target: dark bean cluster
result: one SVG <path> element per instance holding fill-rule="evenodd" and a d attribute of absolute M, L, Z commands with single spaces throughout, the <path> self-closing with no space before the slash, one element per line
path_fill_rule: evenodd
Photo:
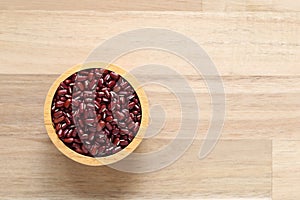
<path fill-rule="evenodd" d="M 138 97 L 132 86 L 122 77 L 116 73 L 105 69 L 97 68 L 92 68 L 79 71 L 61 82 L 54 96 L 51 109 L 53 125 L 59 138 L 70 148 L 79 153 L 87 156 L 96 157 L 105 157 L 116 153 L 128 146 L 136 135 L 139 129 L 141 121 L 142 113 L 140 102 Z"/>

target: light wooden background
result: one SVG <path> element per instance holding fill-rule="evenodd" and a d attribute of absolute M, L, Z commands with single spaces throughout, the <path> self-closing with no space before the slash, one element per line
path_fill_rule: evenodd
<path fill-rule="evenodd" d="M 300 105 L 300 2 L 293 0 L 158 0 L 81 0 L 28 0 L 0 0 L 0 186 L 0 199 L 197 199 L 300 199 Z M 146 174 L 129 174 L 116 171 L 107 167 L 89 167 L 78 164 L 64 157 L 51 143 L 47 136 L 43 123 L 43 105 L 48 89 L 58 75 L 73 65 L 83 62 L 89 53 L 99 44 L 110 37 L 122 32 L 143 27 L 160 27 L 183 33 L 200 44 L 207 52 L 217 67 L 223 79 L 226 93 L 226 118 L 221 138 L 213 152 L 206 159 L 198 160 L 197 155 L 208 128 L 211 115 L 211 105 L 208 91 L 203 80 L 198 78 L 189 65 L 178 58 L 161 52 L 145 51 L 135 52 L 119 59 L 115 62 L 127 69 L 143 64 L 156 63 L 169 65 L 182 72 L 195 90 L 202 116 L 197 137 L 190 149 L 174 164 L 160 171 Z M 169 115 L 162 133 L 153 138 L 144 141 L 138 151 L 148 151 L 163 147 L 173 138 L 179 121 L 178 105 L 167 103 L 175 99 L 165 89 L 157 86 L 145 86 L 151 104 L 163 96 L 161 103 L 166 106 Z"/>

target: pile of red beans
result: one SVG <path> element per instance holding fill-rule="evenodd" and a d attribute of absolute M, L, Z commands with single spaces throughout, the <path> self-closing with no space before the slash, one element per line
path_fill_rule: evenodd
<path fill-rule="evenodd" d="M 116 73 L 105 69 L 97 68 L 92 68 L 79 71 L 61 82 L 53 98 L 51 112 L 53 125 L 56 132 L 61 141 L 70 148 L 83 155 L 94 157 L 105 157 L 117 153 L 129 145 L 137 134 L 140 126 L 142 115 L 141 105 L 138 96 L 128 81 Z"/>

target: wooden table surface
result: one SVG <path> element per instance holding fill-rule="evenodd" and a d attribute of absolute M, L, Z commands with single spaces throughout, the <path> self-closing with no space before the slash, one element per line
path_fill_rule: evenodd
<path fill-rule="evenodd" d="M 270 199 L 287 200 L 300 198 L 300 104 L 300 2 L 292 0 L 154 0 L 109 0 L 51 0 L 0 0 L 0 180 L 0 199 L 193 199 Z M 222 77 L 226 94 L 226 119 L 220 140 L 213 151 L 203 160 L 197 159 L 198 152 L 209 126 L 212 107 L 208 90 L 203 79 L 198 79 L 191 67 L 181 59 L 167 53 L 147 50 L 137 51 L 122 57 L 114 63 L 127 69 L 144 64 L 155 63 L 167 65 L 181 70 L 196 92 L 196 97 L 201 109 L 201 119 L 197 136 L 190 149 L 172 165 L 157 172 L 142 174 L 131 174 L 117 171 L 107 167 L 90 167 L 79 164 L 63 156 L 49 140 L 43 122 L 43 106 L 46 94 L 51 85 L 60 74 L 75 64 L 82 63 L 93 49 L 99 44 L 114 35 L 127 31 L 145 27 L 154 27 L 165 28 L 179 32 L 196 41 L 208 54 L 214 62 Z M 153 99 L 163 96 L 163 100 L 169 111 L 167 121 L 162 131 L 154 138 L 145 140 L 137 151 L 149 151 L 162 147 L 172 140 L 178 127 L 179 115 L 178 105 L 167 103 L 175 98 L 161 87 L 145 87 L 147 94 Z"/>

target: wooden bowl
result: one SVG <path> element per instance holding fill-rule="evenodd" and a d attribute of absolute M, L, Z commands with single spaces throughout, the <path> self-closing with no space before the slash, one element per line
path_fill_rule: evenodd
<path fill-rule="evenodd" d="M 54 82 L 49 91 L 46 98 L 44 109 L 44 121 L 47 132 L 51 140 L 56 147 L 66 156 L 75 161 L 86 165 L 93 166 L 97 166 L 106 165 L 114 163 L 123 159 L 135 150 L 141 142 L 142 140 L 149 121 L 148 117 L 149 115 L 148 101 L 145 92 L 134 77 L 123 69 L 115 65 L 96 62 L 95 63 L 81 64 L 75 66 L 71 68 L 65 72 Z M 103 157 L 91 157 L 80 154 L 71 149 L 62 142 L 59 138 L 53 126 L 51 115 L 51 106 L 53 98 L 60 83 L 73 74 L 81 70 L 88 69 L 91 68 L 104 68 L 117 73 L 127 80 L 131 84 L 133 88 L 136 92 L 141 103 L 142 115 L 141 123 L 138 131 L 135 137 L 132 141 L 127 147 L 120 151 L 116 153 L 109 156 Z"/>

